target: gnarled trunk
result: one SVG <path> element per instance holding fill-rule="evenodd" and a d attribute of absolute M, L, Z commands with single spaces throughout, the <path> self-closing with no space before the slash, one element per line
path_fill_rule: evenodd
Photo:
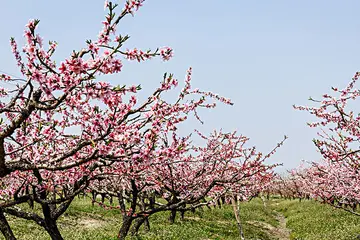
<path fill-rule="evenodd" d="M 216 201 L 219 208 L 220 210 L 222 206 L 221 207 L 221 203 L 220 199 L 216 199 L 218 200 Z"/>
<path fill-rule="evenodd" d="M 134 218 L 131 216 L 125 216 L 124 214 L 122 224 L 120 230 L 119 229 L 118 239 L 121 240 L 125 240 L 126 236 L 127 236 L 131 226 L 132 222 Z"/>
<path fill-rule="evenodd" d="M 7 240 L 16 240 L 16 237 L 15 237 L 7 220 L 2 209 L 0 207 L 0 230 L 5 238 Z"/>
<path fill-rule="evenodd" d="M 54 206 L 53 206 L 49 204 L 42 204 L 42 208 L 44 217 L 45 228 L 52 240 L 63 240 L 63 239 L 57 225 L 56 220 L 57 219 L 54 219 L 52 215 L 52 211 L 54 211 Z"/>
<path fill-rule="evenodd" d="M 144 228 L 146 232 L 150 231 L 150 223 L 148 217 L 146 217 L 144 221 Z"/>
<path fill-rule="evenodd" d="M 180 210 L 180 217 L 181 221 L 184 221 L 185 211 L 186 210 Z"/>
<path fill-rule="evenodd" d="M 170 215 L 168 220 L 170 224 L 174 224 L 176 216 L 176 210 L 171 210 Z"/>
<path fill-rule="evenodd" d="M 142 218 L 138 218 L 135 222 L 131 231 L 131 235 L 137 235 L 138 232 L 141 226 L 144 224 L 144 228 L 146 232 L 150 231 L 150 224 L 148 218 L 149 217 L 140 217 Z"/>
<path fill-rule="evenodd" d="M 118 192 L 118 197 L 120 208 L 123 213 L 122 225 L 121 226 L 118 235 L 118 239 L 121 240 L 125 240 L 126 236 L 127 236 L 131 226 L 134 219 L 133 215 L 136 211 L 138 198 L 138 194 L 139 192 L 135 183 L 135 180 L 131 180 L 132 195 L 130 207 L 131 207 L 129 211 L 126 211 L 125 199 L 124 199 L 122 191 Z"/>
<path fill-rule="evenodd" d="M 50 236 L 52 240 L 63 240 L 63 239 L 55 221 L 51 219 L 45 219 L 45 228 L 48 233 Z"/>

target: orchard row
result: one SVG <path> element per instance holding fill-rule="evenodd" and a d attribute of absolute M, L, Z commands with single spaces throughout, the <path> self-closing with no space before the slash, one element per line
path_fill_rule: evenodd
<path fill-rule="evenodd" d="M 26 44 L 20 50 L 14 38 L 10 41 L 13 53 L 23 77 L 19 79 L 4 74 L 0 76 L 1 82 L 11 82 L 12 88 L 0 88 L 0 175 L 1 179 L 0 196 L 0 229 L 6 239 L 16 239 L 4 213 L 35 222 L 54 239 L 63 239 L 56 222 L 67 210 L 76 196 L 82 193 L 91 193 L 118 199 L 118 205 L 109 205 L 99 202 L 103 208 L 118 208 L 122 222 L 119 229 L 118 239 L 124 239 L 131 231 L 136 233 L 142 224 L 149 224 L 149 216 L 162 211 L 170 211 L 170 219 L 174 219 L 176 212 L 183 213 L 200 207 L 214 204 L 220 200 L 232 202 L 237 219 L 240 224 L 237 204 L 265 191 L 269 192 L 278 185 L 273 169 L 278 165 L 265 163 L 282 145 L 286 138 L 274 146 L 271 152 L 263 154 L 254 147 L 248 145 L 249 138 L 236 132 L 224 132 L 216 129 L 209 135 L 194 130 L 192 134 L 184 135 L 178 130 L 180 125 L 194 118 L 206 125 L 197 112 L 202 108 L 216 108 L 216 104 L 233 105 L 230 100 L 214 93 L 192 88 L 191 83 L 192 68 L 188 70 L 183 85 L 171 74 L 165 74 L 160 85 L 143 101 L 138 100 L 141 89 L 140 82 L 129 86 L 102 81 L 103 76 L 121 73 L 124 60 L 141 62 L 159 57 L 165 61 L 172 57 L 173 49 L 166 47 L 144 51 L 137 49 L 122 49 L 129 36 L 116 35 L 117 26 L 124 17 L 134 14 L 143 4 L 144 0 L 128 0 L 122 9 L 115 3 L 105 1 L 107 11 L 102 28 L 97 38 L 86 41 L 86 48 L 74 52 L 60 63 L 54 62 L 53 55 L 57 47 L 56 41 L 45 44 L 37 32 L 38 20 L 30 20 L 25 29 Z M 314 127 L 321 126 L 325 127 L 319 140 L 313 141 L 325 159 L 320 163 L 315 163 L 309 168 L 292 172 L 301 186 L 301 193 L 331 203 L 337 202 L 351 204 L 359 202 L 358 171 L 359 166 L 358 151 L 355 147 L 359 137 L 359 116 L 345 109 L 346 104 L 360 94 L 354 86 L 358 76 L 357 74 L 345 90 L 332 89 L 341 95 L 337 98 L 325 95 L 318 108 L 296 107 L 316 115 L 321 121 L 310 125 Z M 178 97 L 173 101 L 169 101 L 163 96 L 165 92 Z M 194 145 L 193 138 L 202 139 L 202 144 Z M 40 205 L 41 214 L 34 210 L 34 205 Z M 26 202 L 30 207 L 23 207 Z"/>

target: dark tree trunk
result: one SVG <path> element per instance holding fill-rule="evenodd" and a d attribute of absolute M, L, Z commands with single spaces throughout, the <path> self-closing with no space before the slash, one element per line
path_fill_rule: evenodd
<path fill-rule="evenodd" d="M 43 213 L 44 217 L 45 228 L 52 240 L 63 240 L 63 239 L 57 225 L 56 221 L 57 220 L 52 217 L 52 212 L 55 209 L 53 205 L 47 204 L 42 204 Z"/>
<path fill-rule="evenodd" d="M 181 221 L 184 221 L 185 210 L 180 210 L 180 217 Z"/>
<path fill-rule="evenodd" d="M 96 200 L 96 192 L 94 191 L 92 191 L 92 204 L 93 208 Z"/>
<path fill-rule="evenodd" d="M 176 223 L 175 222 L 176 214 L 176 210 L 171 210 L 170 215 L 168 220 L 170 224 Z"/>
<path fill-rule="evenodd" d="M 186 204 L 182 204 L 179 210 L 180 214 L 180 218 L 182 222 L 184 220 L 184 216 L 186 211 L 185 208 L 186 210 Z M 193 207 L 192 209 L 194 209 Z"/>
<path fill-rule="evenodd" d="M 133 217 L 124 215 L 123 218 L 122 225 L 119 231 L 118 238 L 120 240 L 125 240 L 125 239 L 129 232 L 133 219 Z"/>
<path fill-rule="evenodd" d="M 133 226 L 131 231 L 131 235 L 133 236 L 137 235 L 140 228 L 143 223 L 144 223 L 145 219 L 146 218 L 138 218 L 135 222 Z"/>
<path fill-rule="evenodd" d="M 220 199 L 217 200 L 217 204 L 219 208 L 220 210 L 221 208 L 221 203 Z"/>
<path fill-rule="evenodd" d="M 135 183 L 135 180 L 131 180 L 132 195 L 131 206 L 130 204 L 131 209 L 129 213 L 127 215 L 126 212 L 126 207 L 122 191 L 118 193 L 118 198 L 120 206 L 120 209 L 124 212 L 122 221 L 122 225 L 119 231 L 118 235 L 118 239 L 121 240 L 125 240 L 125 239 L 129 232 L 131 226 L 134 219 L 133 215 L 136 211 L 138 198 L 138 194 L 139 192 Z"/>
<path fill-rule="evenodd" d="M 50 219 L 45 219 L 45 228 L 48 233 L 50 236 L 52 240 L 63 240 L 63 239 L 60 232 L 58 228 L 55 220 Z"/>
<path fill-rule="evenodd" d="M 142 217 L 137 219 L 134 224 L 131 231 L 131 235 L 137 235 L 140 228 L 144 223 L 144 229 L 146 232 L 150 231 L 150 226 L 148 218 L 150 216 L 145 216 L 147 217 Z M 140 197 L 140 207 L 142 211 L 145 211 L 147 207 L 147 205 L 145 202 L 145 197 L 146 196 L 142 195 Z M 149 201 L 149 205 L 150 209 L 153 209 L 155 203 L 155 199 L 152 197 L 150 196 L 148 197 Z"/>
<path fill-rule="evenodd" d="M 8 223 L 4 214 L 3 210 L 0 207 L 0 230 L 5 238 L 7 240 L 16 240 L 16 239 L 11 229 L 9 224 Z"/>
<path fill-rule="evenodd" d="M 150 223 L 148 217 L 146 217 L 144 221 L 144 229 L 146 232 L 150 231 Z"/>
<path fill-rule="evenodd" d="M 146 232 L 150 231 L 150 226 L 149 222 L 148 217 L 141 217 L 143 218 L 138 218 L 133 226 L 132 230 L 131 231 L 131 235 L 137 235 L 140 228 L 144 223 L 144 228 Z"/>
<path fill-rule="evenodd" d="M 30 208 L 33 209 L 34 209 L 34 201 L 31 199 L 30 199 L 26 202 L 28 202 Z"/>

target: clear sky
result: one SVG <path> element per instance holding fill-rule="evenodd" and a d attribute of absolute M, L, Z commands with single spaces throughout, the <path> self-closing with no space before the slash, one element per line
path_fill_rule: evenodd
<path fill-rule="evenodd" d="M 188 124 L 187 129 L 199 128 L 205 132 L 221 128 L 227 131 L 237 130 L 251 138 L 251 143 L 257 145 L 259 150 L 268 151 L 286 134 L 290 137 L 286 143 L 273 158 L 272 162 L 283 162 L 285 167 L 280 170 L 297 166 L 302 159 L 315 160 L 319 157 L 311 141 L 316 132 L 306 126 L 306 122 L 312 120 L 308 114 L 293 110 L 292 104 L 304 105 L 310 103 L 307 99 L 311 96 L 315 98 L 329 91 L 331 86 L 344 87 L 356 71 L 360 70 L 358 66 L 360 49 L 360 20 L 358 16 L 360 1 L 310 0 L 295 1 L 283 0 L 266 0 L 252 1 L 232 0 L 228 1 L 202 0 L 148 0 L 134 18 L 130 17 L 121 23 L 119 30 L 131 36 L 126 47 L 136 47 L 144 49 L 168 46 L 174 48 L 174 57 L 169 63 L 156 60 L 140 64 L 134 63 L 127 63 L 122 74 L 108 79 L 115 84 L 128 83 L 142 83 L 144 97 L 158 85 L 164 72 L 172 72 L 178 78 L 182 80 L 188 67 L 193 66 L 193 86 L 212 91 L 230 98 L 236 103 L 233 107 L 222 106 L 210 111 L 201 111 L 206 124 L 200 128 L 197 124 Z M 34 0 L 10 1 L 2 0 L 0 19 L 0 70 L 18 76 L 18 71 L 8 43 L 11 36 L 15 37 L 21 44 L 24 26 L 31 17 L 41 19 L 39 32 L 46 40 L 56 40 L 59 44 L 56 57 L 59 61 L 70 55 L 71 51 L 85 46 L 85 39 L 95 39 L 100 29 L 104 14 L 103 0 L 68 0 L 56 1 Z M 122 5 L 124 1 L 117 1 Z"/>

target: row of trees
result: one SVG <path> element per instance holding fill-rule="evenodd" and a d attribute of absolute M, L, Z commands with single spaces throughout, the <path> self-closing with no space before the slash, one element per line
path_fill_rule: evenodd
<path fill-rule="evenodd" d="M 141 61 L 159 57 L 166 61 L 172 57 L 172 49 L 168 47 L 145 51 L 137 49 L 123 50 L 123 46 L 129 37 L 116 34 L 117 24 L 128 15 L 133 15 L 143 4 L 144 0 L 128 0 L 120 12 L 118 5 L 106 0 L 105 5 L 108 12 L 103 23 L 103 27 L 96 39 L 86 41 L 86 48 L 73 52 L 71 56 L 58 64 L 52 59 L 58 43 L 50 41 L 47 46 L 36 32 L 39 20 L 30 20 L 25 29 L 26 44 L 20 52 L 15 39 L 11 39 L 11 46 L 24 79 L 19 79 L 0 74 L 0 81 L 13 83 L 14 88 L 0 88 L 0 179 L 0 229 L 6 239 L 16 239 L 4 213 L 32 221 L 45 229 L 52 239 L 62 239 L 57 221 L 66 211 L 76 196 L 84 192 L 93 192 L 117 198 L 119 211 L 123 218 L 117 238 L 124 239 L 131 229 L 135 234 L 143 223 L 149 226 L 149 216 L 162 211 L 170 211 L 170 221 L 174 221 L 176 213 L 215 203 L 219 198 L 236 201 L 245 200 L 263 190 L 273 177 L 273 168 L 277 166 L 264 163 L 282 145 L 282 141 L 269 153 L 264 155 L 254 147 L 248 146 L 248 138 L 236 132 L 215 131 L 208 136 L 197 131 L 184 137 L 177 128 L 192 115 L 202 123 L 198 113 L 199 108 L 215 108 L 217 102 L 232 105 L 230 100 L 213 93 L 191 88 L 191 67 L 187 73 L 183 87 L 179 88 L 177 79 L 171 74 L 165 74 L 158 88 L 143 102 L 138 101 L 138 94 L 141 88 L 138 83 L 131 86 L 115 85 L 101 80 L 102 76 L 120 73 L 123 67 L 123 59 Z M 176 101 L 169 101 L 162 96 L 167 92 L 177 96 Z M 202 139 L 203 145 L 194 145 L 192 139 L 196 136 Z M 41 214 L 34 210 L 34 205 L 40 206 Z M 25 202 L 33 208 L 24 207 Z"/>
<path fill-rule="evenodd" d="M 309 163 L 291 171 L 289 177 L 284 181 L 287 189 L 293 192 L 292 196 L 302 198 L 312 198 L 360 216 L 359 212 L 356 211 L 360 201 L 360 154 L 359 146 L 360 134 L 360 113 L 351 109 L 356 105 L 360 95 L 360 90 L 356 87 L 360 74 L 358 71 L 353 77 L 349 84 L 343 89 L 332 87 L 332 94 L 326 94 L 322 96 L 322 100 L 309 99 L 318 106 L 294 106 L 295 109 L 308 112 L 317 118 L 317 122 L 307 123 L 310 127 L 318 129 L 318 138 L 313 140 L 314 144 L 321 155 L 321 160 Z"/>
<path fill-rule="evenodd" d="M 357 208 L 360 202 L 360 162 L 359 158 L 360 122 L 360 113 L 352 110 L 360 96 L 360 90 L 356 87 L 360 74 L 358 71 L 353 77 L 350 83 L 343 89 L 332 87 L 333 94 L 326 94 L 322 96 L 322 100 L 309 99 L 319 106 L 294 106 L 295 109 L 308 112 L 319 120 L 317 122 L 307 123 L 310 127 L 319 129 L 318 134 L 318 138 L 312 141 L 321 155 L 321 160 L 304 164 L 298 168 L 293 170 L 284 178 L 276 177 L 267 192 L 274 194 L 278 194 L 285 197 L 292 198 L 311 198 L 341 209 L 356 215 L 360 216 Z"/>
<path fill-rule="evenodd" d="M 274 176 L 273 180 L 263 192 L 263 194 L 267 194 L 267 196 L 279 196 L 286 199 L 297 199 L 300 201 L 304 199 L 308 200 L 312 199 L 346 211 L 358 216 L 360 216 L 358 209 L 359 205 L 358 190 L 358 174 L 340 163 L 332 163 L 330 164 L 322 161 L 320 162 L 313 162 L 307 167 L 302 166 L 289 172 L 285 177 Z"/>
<path fill-rule="evenodd" d="M 191 88 L 192 68 L 188 70 L 182 88 L 172 74 L 164 74 L 160 85 L 143 101 L 139 101 L 138 95 L 141 90 L 139 83 L 129 86 L 101 81 L 102 76 L 120 73 L 123 67 L 123 59 L 140 62 L 158 57 L 166 61 L 172 57 L 173 49 L 166 47 L 144 51 L 137 49 L 123 50 L 123 46 L 129 37 L 116 34 L 117 25 L 125 16 L 132 15 L 143 5 L 144 0 L 128 0 L 120 11 L 117 4 L 105 1 L 107 13 L 98 38 L 86 41 L 86 46 L 58 64 L 52 59 L 58 43 L 50 41 L 48 46 L 37 33 L 38 20 L 30 20 L 25 31 L 26 44 L 20 51 L 14 38 L 10 42 L 23 79 L 14 78 L 5 74 L 0 75 L 1 83 L 11 83 L 12 88 L 0 88 L 0 229 L 6 239 L 16 239 L 4 213 L 35 222 L 45 229 L 53 239 L 62 239 L 57 221 L 67 210 L 76 196 L 82 193 L 92 192 L 117 199 L 122 222 L 117 238 L 124 239 L 130 231 L 135 235 L 143 224 L 150 228 L 149 216 L 167 210 L 170 214 L 169 220 L 173 222 L 178 211 L 182 216 L 187 211 L 217 203 L 221 200 L 232 202 L 240 232 L 242 233 L 237 204 L 262 192 L 294 198 L 313 198 L 358 215 L 356 208 L 360 201 L 359 154 L 358 144 L 360 133 L 359 114 L 349 109 L 359 97 L 360 93 L 356 86 L 360 73 L 356 73 L 349 85 L 343 91 L 333 87 L 334 96 L 324 95 L 321 101 L 313 100 L 319 107 L 295 106 L 298 110 L 307 111 L 320 120 L 308 126 L 321 129 L 313 142 L 322 156 L 322 160 L 292 171 L 287 178 L 275 177 L 273 170 L 277 165 L 266 164 L 266 159 L 272 156 L 283 143 L 286 137 L 267 154 L 263 154 L 254 147 L 248 145 L 249 138 L 235 132 L 214 131 L 209 135 L 196 131 L 188 135 L 181 134 L 178 127 L 192 117 L 203 123 L 198 114 L 200 108 L 214 109 L 217 103 L 232 105 L 231 101 L 214 93 Z M 173 101 L 165 99 L 164 92 L 178 97 Z M 194 138 L 201 139 L 202 144 L 196 146 L 193 142 Z M 35 205 L 40 206 L 42 213 L 34 210 Z M 100 203 L 104 208 L 112 207 Z M 32 208 L 24 207 L 25 202 Z"/>

